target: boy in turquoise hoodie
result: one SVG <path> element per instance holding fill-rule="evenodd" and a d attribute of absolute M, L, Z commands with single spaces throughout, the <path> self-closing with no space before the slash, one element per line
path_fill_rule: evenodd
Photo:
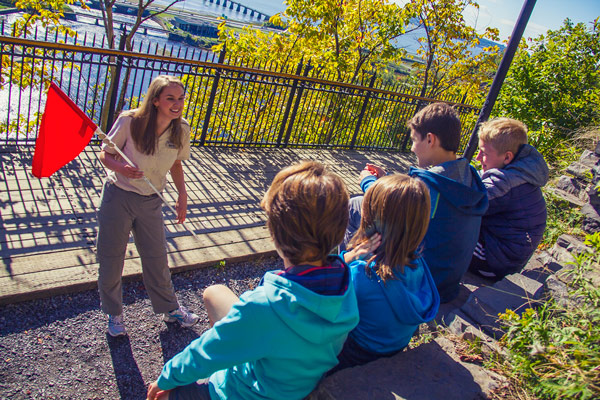
<path fill-rule="evenodd" d="M 358 323 L 358 309 L 348 266 L 337 256 L 327 255 L 342 240 L 348 217 L 348 193 L 341 179 L 316 162 L 305 162 L 284 169 L 278 173 L 261 204 L 267 214 L 267 224 L 276 248 L 284 263 L 284 270 L 266 273 L 259 287 L 239 297 L 222 284 L 206 288 L 203 297 L 212 328 L 166 363 L 158 380 L 149 386 L 147 399 L 302 399 L 314 389 L 324 373 L 337 364 L 337 355 L 341 350 L 347 335 Z"/>

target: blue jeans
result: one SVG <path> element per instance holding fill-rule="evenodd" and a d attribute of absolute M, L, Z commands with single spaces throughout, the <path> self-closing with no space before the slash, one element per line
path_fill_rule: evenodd
<path fill-rule="evenodd" d="M 349 204 L 349 220 L 344 237 L 343 243 L 339 246 L 341 251 L 345 251 L 347 248 L 347 246 L 351 239 L 360 227 L 361 217 L 361 212 L 364 196 L 360 195 L 350 199 Z"/>

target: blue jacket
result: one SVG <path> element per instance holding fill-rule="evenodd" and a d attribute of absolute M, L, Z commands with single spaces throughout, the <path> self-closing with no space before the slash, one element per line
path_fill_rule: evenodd
<path fill-rule="evenodd" d="M 164 390 L 192 383 L 199 379 L 209 377 L 211 399 L 302 399 L 314 389 L 324 373 L 337 364 L 337 355 L 341 350 L 348 333 L 357 325 L 359 317 L 354 289 L 348 272 L 346 278 L 348 283 L 346 291 L 342 295 L 326 296 L 320 295 L 294 282 L 270 272 L 265 274 L 262 285 L 251 291 L 245 292 L 224 318 L 166 363 L 158 380 L 158 386 Z"/>
<path fill-rule="evenodd" d="M 432 277 L 426 263 L 421 257 L 413 262 L 417 268 L 404 267 L 404 273 L 395 272 L 396 279 L 388 279 L 385 284 L 380 280 L 374 269 L 374 262 L 369 267 L 369 273 L 365 270 L 367 263 L 363 260 L 353 261 L 350 265 L 351 272 L 357 299 L 360 318 L 360 322 L 350 335 L 355 342 L 365 349 L 378 353 L 389 353 L 406 347 L 418 326 L 433 319 L 436 315 L 440 304 L 440 299 Z"/>
<path fill-rule="evenodd" d="M 482 220 L 480 237 L 484 245 L 487 263 L 490 269 L 500 278 L 506 275 L 520 271 L 527 262 L 541 241 L 546 224 L 547 213 L 545 201 L 540 188 L 548 182 L 549 172 L 547 165 L 542 156 L 535 148 L 529 145 L 522 145 L 512 162 L 502 169 L 491 169 L 482 173 L 482 180 L 488 191 L 489 208 Z"/>
<path fill-rule="evenodd" d="M 423 255 L 428 265 L 439 292 L 442 304 L 451 301 L 458 295 L 460 280 L 468 268 L 479 236 L 481 220 L 488 207 L 488 200 L 486 194 L 486 190 L 476 169 L 471 166 L 466 159 L 458 159 L 433 168 L 435 170 L 455 171 L 452 175 L 460 176 L 463 182 L 469 182 L 469 186 L 438 173 L 427 170 L 411 167 L 409 171 L 410 176 L 418 177 L 428 186 L 431 197 L 431 217 L 429 227 L 424 240 L 424 250 Z"/>

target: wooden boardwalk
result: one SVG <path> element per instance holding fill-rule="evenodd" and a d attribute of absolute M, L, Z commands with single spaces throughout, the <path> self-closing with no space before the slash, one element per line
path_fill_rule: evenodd
<path fill-rule="evenodd" d="M 51 177 L 39 180 L 31 174 L 32 147 L 11 147 L 0 147 L 0 255 L 2 262 L 0 273 L 0 304 L 4 304 L 96 288 L 98 266 L 95 258 L 96 212 L 105 172 L 97 157 L 98 147 L 89 147 L 74 160 Z M 174 272 L 214 265 L 220 261 L 233 262 L 274 253 L 274 248 L 265 225 L 265 215 L 258 205 L 275 174 L 284 167 L 301 160 L 315 160 L 323 163 L 343 178 L 352 195 L 361 192 L 356 178 L 367 161 L 377 164 L 392 172 L 406 172 L 415 159 L 411 154 L 331 150 L 228 148 L 192 148 L 191 159 L 184 164 L 188 194 L 188 224 L 193 227 L 198 238 L 193 237 L 180 225 L 174 223 L 172 213 L 165 205 L 164 210 L 170 269 Z M 141 267 L 134 244 L 130 239 L 123 275 L 125 279 L 141 279 Z M 175 204 L 176 192 L 170 180 L 164 196 Z"/>

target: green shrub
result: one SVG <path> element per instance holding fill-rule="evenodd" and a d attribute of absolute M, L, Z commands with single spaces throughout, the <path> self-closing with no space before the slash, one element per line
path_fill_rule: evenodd
<path fill-rule="evenodd" d="M 508 351 L 508 363 L 504 364 L 509 373 L 519 376 L 531 392 L 543 399 L 600 399 L 600 289 L 590 279 L 590 272 L 595 269 L 597 274 L 600 263 L 600 233 L 587 236 L 586 244 L 593 247 L 591 251 L 577 256 L 573 268 L 570 272 L 568 293 L 571 301 L 566 304 L 552 299 L 536 309 L 529 308 L 521 316 L 510 310 L 499 316 L 506 328 L 506 335 L 499 341 Z"/>

